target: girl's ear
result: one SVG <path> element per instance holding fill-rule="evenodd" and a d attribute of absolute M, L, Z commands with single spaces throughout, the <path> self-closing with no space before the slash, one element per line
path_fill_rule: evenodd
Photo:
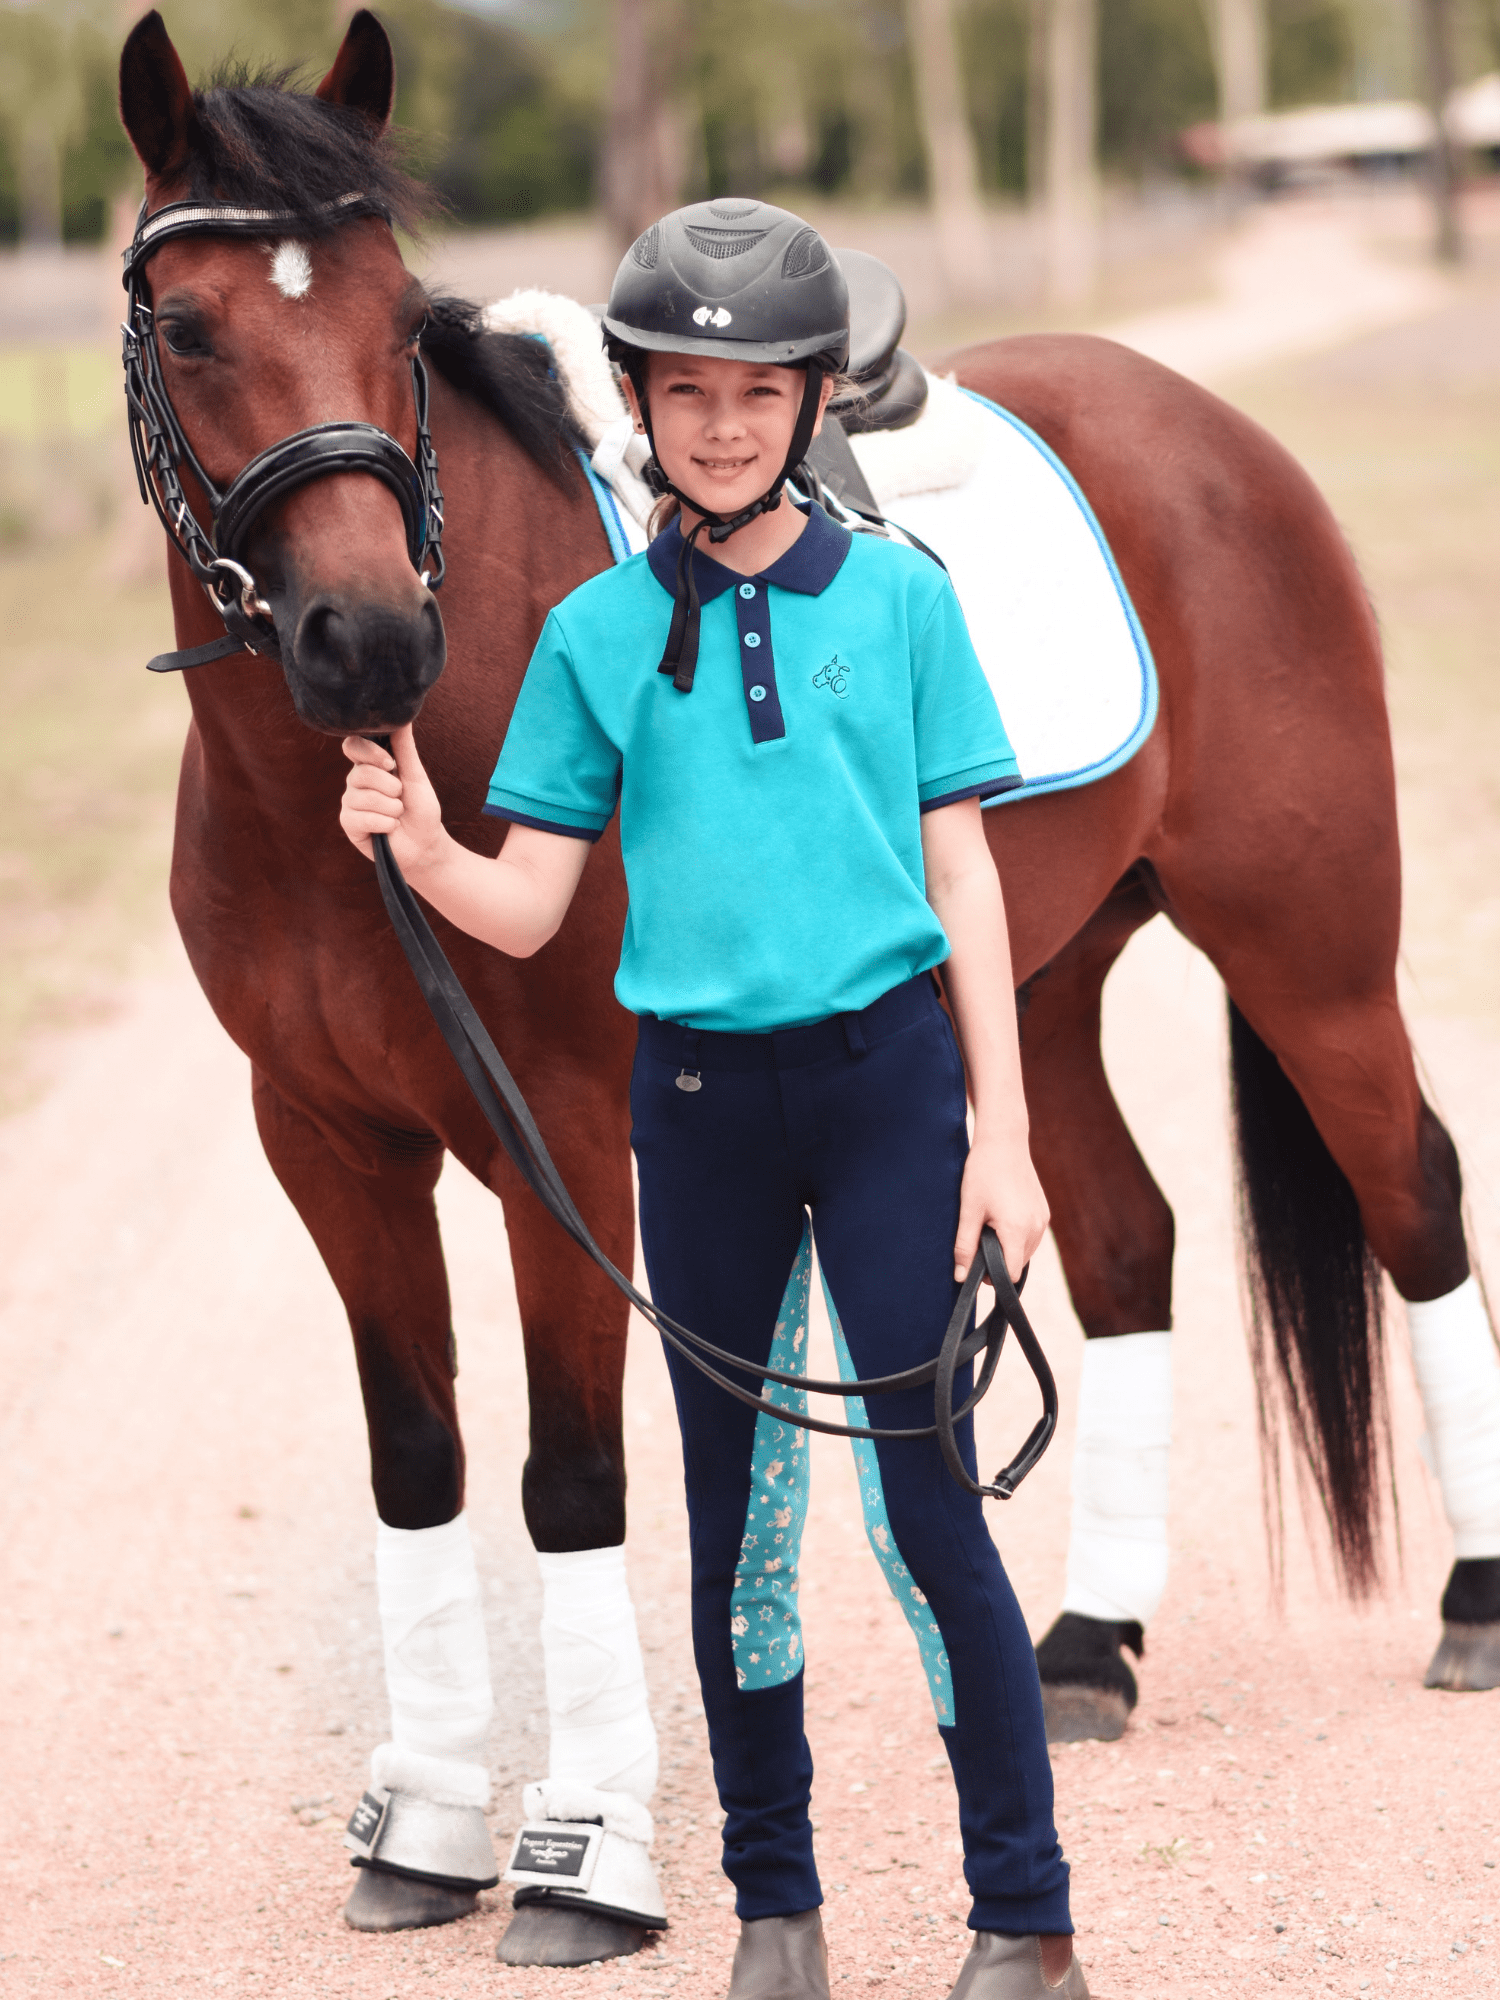
<path fill-rule="evenodd" d="M 634 382 L 628 373 L 621 373 L 621 387 L 637 431 L 644 434 L 645 428 L 643 414 L 637 395 Z"/>
<path fill-rule="evenodd" d="M 827 372 L 822 371 L 819 405 L 813 427 L 812 436 L 817 437 L 821 432 L 824 415 L 835 390 L 835 377 Z"/>

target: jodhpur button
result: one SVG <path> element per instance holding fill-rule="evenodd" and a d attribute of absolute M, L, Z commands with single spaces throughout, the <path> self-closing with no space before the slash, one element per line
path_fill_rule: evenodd
<path fill-rule="evenodd" d="M 749 582 L 739 585 L 738 595 L 745 600 L 752 600 L 756 594 L 755 586 Z"/>
<path fill-rule="evenodd" d="M 761 702 L 766 698 L 767 690 L 763 685 L 757 684 L 750 687 L 749 696 L 752 701 Z"/>
<path fill-rule="evenodd" d="M 757 632 L 751 631 L 744 634 L 743 643 L 746 647 L 751 649 L 758 648 L 761 642 L 760 636 Z"/>

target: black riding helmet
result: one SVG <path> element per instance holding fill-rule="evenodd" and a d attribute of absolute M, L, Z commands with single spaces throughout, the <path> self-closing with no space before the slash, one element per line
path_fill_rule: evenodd
<path fill-rule="evenodd" d="M 822 378 L 843 368 L 849 352 L 849 291 L 838 263 L 820 234 L 792 213 L 759 201 L 726 199 L 694 204 L 667 215 L 637 239 L 618 267 L 603 321 L 610 353 L 630 377 L 654 451 L 646 383 L 646 356 L 651 352 L 686 353 L 805 369 L 804 394 L 786 460 L 767 492 L 733 517 L 717 516 L 673 485 L 655 461 L 649 471 L 654 484 L 703 517 L 684 542 L 671 627 L 660 671 L 670 672 L 679 691 L 691 691 L 698 652 L 699 606 L 691 556 L 693 542 L 706 525 L 715 544 L 779 504 L 784 483 L 806 456 L 818 412 Z"/>

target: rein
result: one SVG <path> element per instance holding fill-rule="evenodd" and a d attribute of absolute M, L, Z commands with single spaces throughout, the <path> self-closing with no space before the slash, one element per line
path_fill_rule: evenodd
<path fill-rule="evenodd" d="M 363 421 L 329 422 L 294 433 L 255 456 L 223 490 L 209 477 L 183 432 L 162 373 L 154 316 L 145 288 L 145 263 L 165 242 L 193 234 L 265 235 L 306 223 L 294 213 L 180 200 L 148 215 L 143 201 L 132 242 L 123 255 L 127 307 L 122 352 L 132 453 L 143 503 L 153 504 L 164 527 L 226 627 L 225 637 L 202 646 L 159 655 L 148 664 L 152 672 L 185 670 L 242 651 L 279 660 L 281 647 L 271 610 L 242 559 L 246 541 L 261 512 L 293 489 L 323 476 L 353 471 L 375 476 L 394 494 L 402 508 L 411 563 L 432 590 L 443 581 L 443 501 L 428 423 L 429 382 L 420 352 L 412 358 L 411 375 L 417 422 L 417 459 L 415 464 L 395 438 Z M 181 482 L 184 465 L 202 489 L 211 511 L 208 530 L 196 519 Z M 324 215 L 354 217 L 366 198 L 354 192 L 326 206 Z"/>
<path fill-rule="evenodd" d="M 564 1184 L 525 1100 L 443 952 L 383 834 L 372 839 L 380 890 L 388 915 L 430 1011 L 488 1124 L 522 1178 L 550 1215 L 676 1352 L 738 1402 L 802 1429 L 855 1439 L 902 1441 L 936 1438 L 948 1469 L 961 1488 L 980 1497 L 1008 1499 L 1044 1453 L 1056 1428 L 1058 1407 L 1054 1377 L 1010 1278 L 998 1240 L 988 1226 L 954 1306 L 937 1358 L 898 1374 L 862 1380 L 817 1381 L 746 1360 L 716 1346 L 666 1315 L 617 1268 L 595 1240 Z M 1010 1328 L 1042 1392 L 1043 1412 L 1016 1457 L 987 1484 L 976 1483 L 963 1461 L 955 1428 L 989 1390 Z M 842 1425 L 787 1409 L 724 1375 L 725 1367 L 750 1378 L 816 1394 L 864 1398 L 935 1385 L 934 1424 L 903 1429 Z M 984 1359 L 971 1393 L 958 1409 L 953 1408 L 954 1378 L 983 1351 Z M 987 1274 L 997 1302 L 982 1323 L 968 1331 L 979 1286 Z"/>
<path fill-rule="evenodd" d="M 1009 1276 L 998 1240 L 988 1227 L 956 1302 L 937 1358 L 901 1373 L 867 1380 L 819 1381 L 753 1363 L 717 1347 L 660 1311 L 603 1252 L 574 1203 L 514 1080 L 437 941 L 383 836 L 374 837 L 375 863 L 384 905 L 427 1005 L 487 1122 L 524 1181 L 552 1217 L 673 1349 L 738 1402 L 804 1430 L 877 1442 L 935 1438 L 957 1484 L 978 1497 L 1009 1498 L 1046 1449 L 1056 1428 L 1058 1405 L 1054 1377 Z M 146 216 L 144 202 L 123 267 L 128 306 L 122 350 L 132 451 L 143 502 L 151 504 L 227 629 L 224 638 L 152 659 L 152 672 L 184 670 L 242 651 L 280 659 L 274 616 L 240 557 L 252 525 L 267 506 L 298 486 L 335 472 L 362 471 L 378 478 L 395 493 L 404 511 L 410 560 L 433 590 L 442 582 L 443 502 L 428 424 L 428 378 L 419 353 L 411 362 L 419 448 L 415 465 L 392 436 L 364 422 L 329 423 L 300 431 L 261 452 L 222 490 L 208 477 L 183 431 L 165 385 L 143 276 L 146 260 L 162 243 L 191 233 L 265 235 L 303 220 L 293 214 L 183 201 Z M 975 1482 L 963 1461 L 955 1428 L 989 1390 L 1011 1328 L 1038 1384 L 1044 1410 L 1018 1454 L 988 1485 Z M 935 1385 L 934 1424 L 910 1429 L 844 1426 L 784 1408 L 730 1378 L 724 1369 L 763 1383 L 843 1398 L 885 1395 Z M 207 532 L 195 518 L 181 483 L 184 464 L 203 489 L 213 516 Z M 957 1410 L 952 1406 L 956 1375 L 984 1353 L 972 1392 Z M 970 1328 L 978 1288 L 986 1274 L 997 1304 L 980 1325 Z M 358 214 L 363 198 L 355 193 L 329 205 L 325 213 Z"/>

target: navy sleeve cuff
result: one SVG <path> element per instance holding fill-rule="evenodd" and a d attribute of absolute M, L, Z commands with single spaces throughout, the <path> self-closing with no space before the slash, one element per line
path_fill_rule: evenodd
<path fill-rule="evenodd" d="M 987 799 L 1023 787 L 1024 780 L 1018 775 L 1012 774 L 990 778 L 975 784 L 940 795 L 920 803 L 920 810 L 922 814 L 971 798 Z"/>
<path fill-rule="evenodd" d="M 597 842 L 605 829 L 592 829 L 580 826 L 564 824 L 530 816 L 510 808 L 486 804 L 482 809 L 483 816 L 496 817 L 506 821 L 530 827 L 553 834 L 582 840 L 590 844 Z"/>

